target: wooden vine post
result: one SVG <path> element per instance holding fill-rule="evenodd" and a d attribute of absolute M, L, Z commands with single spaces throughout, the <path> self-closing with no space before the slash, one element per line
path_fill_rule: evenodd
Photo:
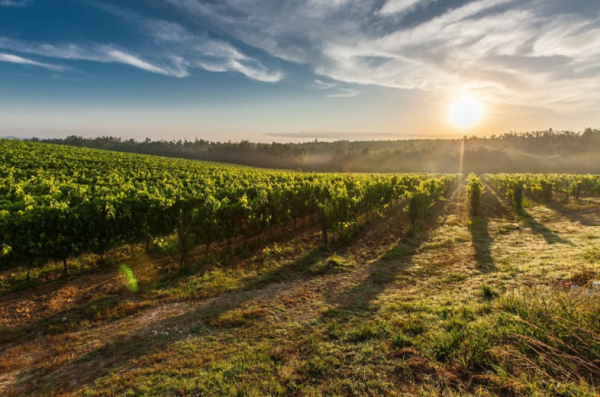
<path fill-rule="evenodd" d="M 322 230 L 322 240 L 323 244 L 327 245 L 328 243 L 328 235 L 327 224 L 326 219 L 325 210 L 322 206 L 322 208 L 320 208 L 321 226 Z"/>
<path fill-rule="evenodd" d="M 418 220 L 418 204 L 416 199 L 414 196 L 410 198 L 409 205 L 409 216 L 411 224 L 413 228 L 416 227 Z"/>
<path fill-rule="evenodd" d="M 183 224 L 182 219 L 181 217 L 177 217 L 176 220 L 176 224 L 178 236 L 178 241 L 181 253 L 181 257 L 180 264 L 185 266 L 186 262 L 186 248 L 185 244 Z"/>

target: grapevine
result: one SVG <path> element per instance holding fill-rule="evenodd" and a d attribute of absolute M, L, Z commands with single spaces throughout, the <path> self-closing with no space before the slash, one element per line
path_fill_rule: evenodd
<path fill-rule="evenodd" d="M 340 231 L 356 223 L 361 215 L 382 209 L 406 199 L 413 200 L 417 205 L 412 211 L 421 220 L 433 203 L 443 197 L 456 182 L 456 175 L 384 174 L 323 174 L 264 170 L 211 163 L 52 145 L 40 143 L 0 140 L 0 267 L 24 265 L 31 267 L 40 266 L 51 260 L 67 263 L 68 259 L 90 252 L 103 257 L 108 251 L 126 244 L 140 244 L 146 242 L 148 237 L 159 238 L 175 233 L 175 219 L 181 218 L 185 233 L 182 252 L 188 251 L 192 246 L 202 244 L 208 249 L 212 244 L 240 236 L 260 239 L 272 230 L 315 215 L 323 208 L 325 228 Z"/>

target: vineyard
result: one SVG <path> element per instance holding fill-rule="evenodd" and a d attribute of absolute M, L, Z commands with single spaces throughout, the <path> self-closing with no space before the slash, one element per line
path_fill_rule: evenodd
<path fill-rule="evenodd" d="M 0 396 L 173 396 L 462 396 L 600 396 L 600 269 L 600 176 L 559 174 L 326 174 L 280 171 L 0 139 Z"/>
<path fill-rule="evenodd" d="M 176 248 L 183 264 L 187 252 L 197 245 L 205 245 L 207 253 L 211 244 L 240 237 L 260 239 L 262 235 L 287 224 L 316 220 L 321 223 L 325 243 L 328 230 L 339 233 L 356 225 L 360 216 L 378 211 L 400 202 L 409 201 L 407 210 L 414 225 L 420 222 L 433 204 L 449 193 L 457 181 L 457 176 L 415 175 L 310 174 L 259 170 L 240 167 L 85 149 L 78 149 L 35 143 L 17 142 L 2 140 L 0 144 L 0 237 L 2 251 L 0 266 L 7 267 L 25 264 L 30 268 L 44 265 L 51 260 L 64 262 L 67 272 L 67 260 L 86 252 L 98 255 L 102 261 L 106 252 L 123 245 L 142 244 L 148 246 L 161 237 L 179 233 L 179 243 Z"/>

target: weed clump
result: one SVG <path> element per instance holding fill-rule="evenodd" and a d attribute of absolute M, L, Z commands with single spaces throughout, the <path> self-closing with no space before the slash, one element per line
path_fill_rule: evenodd
<path fill-rule="evenodd" d="M 413 343 L 410 337 L 401 332 L 400 332 L 393 337 L 392 342 L 393 345 L 399 348 L 404 348 L 413 346 Z"/>
<path fill-rule="evenodd" d="M 494 297 L 496 293 L 494 288 L 493 287 L 486 284 L 483 284 L 480 286 L 481 292 L 484 298 L 489 300 L 490 299 L 494 298 Z"/>

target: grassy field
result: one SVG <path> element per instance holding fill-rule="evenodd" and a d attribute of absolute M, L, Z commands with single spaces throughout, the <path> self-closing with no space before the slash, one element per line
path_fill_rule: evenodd
<path fill-rule="evenodd" d="M 22 274 L 14 270 L 0 274 L 0 395 L 83 395 L 90 396 L 139 395 L 256 396 L 269 395 L 314 396 L 600 396 L 600 296 L 573 295 L 569 288 L 600 279 L 600 202 L 596 199 L 529 207 L 516 215 L 487 187 L 480 218 L 470 219 L 464 187 L 460 187 L 449 200 L 439 203 L 420 230 L 412 230 L 402 209 L 394 208 L 329 247 L 320 246 L 318 228 L 309 226 L 247 251 L 212 255 L 183 274 L 169 256 L 158 252 L 146 255 L 140 246 L 113 251 L 108 268 L 98 270 L 87 257 L 72 265 L 78 276 L 55 275 L 52 267 L 42 271 L 34 283 L 26 284 Z M 128 265 L 138 282 L 135 292 L 118 266 Z"/>

